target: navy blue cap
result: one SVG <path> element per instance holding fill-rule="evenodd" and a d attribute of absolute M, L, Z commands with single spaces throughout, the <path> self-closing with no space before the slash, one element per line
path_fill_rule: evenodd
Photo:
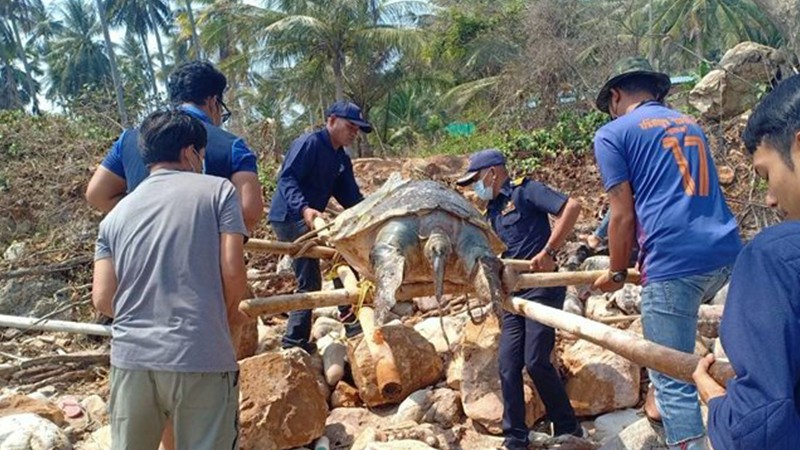
<path fill-rule="evenodd" d="M 352 102 L 342 101 L 337 101 L 326 110 L 326 117 L 334 116 L 336 117 L 345 119 L 357 125 L 364 133 L 370 133 L 373 129 L 372 125 L 364 119 L 360 108 Z"/>
<path fill-rule="evenodd" d="M 486 168 L 501 165 L 505 165 L 506 161 L 505 157 L 498 149 L 483 149 L 470 155 L 467 173 L 456 181 L 457 185 L 464 186 L 470 184 L 475 181 L 479 171 Z"/>

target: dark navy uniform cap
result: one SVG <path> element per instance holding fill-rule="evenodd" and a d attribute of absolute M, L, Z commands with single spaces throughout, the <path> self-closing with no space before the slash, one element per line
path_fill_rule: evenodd
<path fill-rule="evenodd" d="M 464 186 L 470 184 L 475 181 L 479 171 L 486 168 L 501 165 L 505 165 L 506 161 L 505 157 L 498 149 L 485 149 L 474 153 L 469 157 L 470 162 L 466 174 L 456 181 L 457 185 Z"/>
<path fill-rule="evenodd" d="M 373 129 L 372 125 L 364 119 L 361 109 L 353 103 L 345 101 L 337 101 L 326 110 L 326 117 L 334 116 L 336 117 L 345 119 L 355 124 L 365 133 L 370 133 Z"/>

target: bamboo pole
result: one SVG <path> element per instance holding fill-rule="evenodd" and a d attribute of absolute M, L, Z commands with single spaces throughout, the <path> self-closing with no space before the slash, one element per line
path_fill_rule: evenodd
<path fill-rule="evenodd" d="M 334 289 L 336 290 L 308 292 L 267 297 L 262 297 L 245 300 L 240 303 L 239 310 L 248 316 L 254 318 L 260 315 L 267 315 L 278 314 L 296 310 L 314 309 L 316 308 L 352 304 L 356 302 L 358 298 L 357 292 L 350 292 L 345 289 Z"/>
<path fill-rule="evenodd" d="M 591 285 L 601 276 L 607 273 L 607 270 L 563 272 L 531 273 L 523 274 L 509 274 L 507 269 L 506 274 L 510 275 L 509 282 L 513 282 L 514 287 L 513 291 L 537 287 L 549 287 L 575 285 Z M 638 283 L 640 279 L 639 271 L 629 270 L 626 282 L 633 283 Z"/>
<path fill-rule="evenodd" d="M 655 370 L 677 379 L 692 383 L 692 375 L 700 358 L 695 355 L 681 352 L 646 340 L 634 334 L 599 323 L 574 314 L 516 297 L 509 297 L 503 305 L 506 310 L 552 327 L 561 329 L 616 353 L 638 364 Z M 726 381 L 736 375 L 729 364 L 719 361 L 711 366 L 709 373 L 718 383 L 724 386 Z"/>
<path fill-rule="evenodd" d="M 107 336 L 111 336 L 111 327 L 106 325 L 92 324 L 68 321 L 54 320 L 44 320 L 40 322 L 39 318 L 22 317 L 7 315 L 0 315 L 0 327 L 4 327 L 20 329 L 62 332 L 67 332 L 92 335 Z"/>
<path fill-rule="evenodd" d="M 378 388 L 384 398 L 394 401 L 402 392 L 402 383 L 391 348 L 385 340 L 380 328 L 375 326 L 374 309 L 370 306 L 363 306 L 357 311 L 358 319 L 363 331 L 365 341 L 375 366 L 376 380 Z M 344 289 L 349 292 L 359 292 L 358 284 L 355 275 L 348 266 L 338 266 L 337 272 L 344 285 Z"/>
<path fill-rule="evenodd" d="M 281 254 L 292 255 L 301 250 L 303 246 L 302 244 L 260 239 L 249 239 L 245 246 L 246 250 L 251 251 Z M 303 257 L 323 259 L 329 259 L 334 257 L 336 252 L 333 248 L 315 245 L 308 248 Z"/>

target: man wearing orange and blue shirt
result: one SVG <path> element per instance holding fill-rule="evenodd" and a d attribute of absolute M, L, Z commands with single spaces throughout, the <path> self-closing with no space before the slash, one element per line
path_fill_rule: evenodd
<path fill-rule="evenodd" d="M 595 154 L 611 206 L 609 233 L 610 270 L 594 284 L 605 293 L 621 289 L 627 274 L 627 265 L 635 234 L 638 238 L 640 267 L 643 276 L 642 309 L 644 334 L 647 339 L 687 353 L 694 352 L 698 308 L 701 303 L 712 298 L 729 278 L 732 266 L 741 248 L 736 221 L 726 204 L 718 180 L 716 170 L 704 132 L 694 119 L 667 107 L 662 103 L 670 88 L 670 80 L 667 75 L 652 70 L 648 62 L 640 58 L 628 58 L 617 63 L 614 74 L 603 87 L 596 102 L 599 109 L 611 115 L 614 120 L 599 129 L 595 136 Z M 650 377 L 655 389 L 655 403 L 663 422 L 667 445 L 672 449 L 691 450 L 706 449 L 705 434 L 696 390 L 693 386 L 651 370 Z"/>

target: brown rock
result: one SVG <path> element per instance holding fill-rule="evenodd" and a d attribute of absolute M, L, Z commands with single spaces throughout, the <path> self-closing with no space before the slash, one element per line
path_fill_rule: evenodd
<path fill-rule="evenodd" d="M 248 321 L 248 322 L 240 325 L 232 337 L 236 350 L 237 360 L 241 360 L 255 355 L 259 343 L 259 339 L 257 321 Z"/>
<path fill-rule="evenodd" d="M 0 398 L 0 417 L 18 414 L 31 413 L 38 415 L 54 423 L 59 426 L 63 426 L 67 424 L 64 416 L 62 412 L 55 404 L 45 401 L 32 398 L 25 395 L 16 394 Z"/>
<path fill-rule="evenodd" d="M 359 407 L 363 405 L 363 403 L 356 388 L 343 381 L 339 381 L 337 384 L 335 389 L 331 396 L 331 408 L 350 407 Z"/>
<path fill-rule="evenodd" d="M 502 433 L 502 417 L 503 407 L 497 354 L 500 334 L 498 323 L 494 316 L 490 316 L 482 325 L 474 325 L 471 321 L 466 324 L 462 345 L 463 363 L 461 387 L 461 399 L 466 416 L 479 423 L 490 432 L 496 434 Z M 527 374 L 524 374 L 525 385 L 526 423 L 531 428 L 537 420 L 544 416 L 545 410 L 537 392 Z"/>
<path fill-rule="evenodd" d="M 437 354 L 433 345 L 412 328 L 401 325 L 389 325 L 383 327 L 382 331 L 387 344 L 391 347 L 403 387 L 402 391 L 396 402 L 400 401 L 415 391 L 438 382 L 443 377 L 443 364 L 441 359 Z M 354 381 L 365 404 L 371 407 L 392 403 L 389 399 L 384 398 L 378 389 L 375 371 L 375 366 L 363 337 L 358 337 L 348 341 L 348 358 L 351 364 Z"/>
<path fill-rule="evenodd" d="M 640 379 L 640 367 L 624 358 L 587 341 L 580 340 L 566 350 L 563 355 L 563 364 L 570 374 L 566 386 L 566 390 L 577 416 L 594 415 L 637 405 L 639 399 Z"/>
<path fill-rule="evenodd" d="M 240 362 L 241 383 L 240 388 L 240 399 L 241 449 L 246 450 L 276 450 L 294 448 L 309 443 L 323 434 L 328 411 L 324 384 L 316 373 L 311 359 L 304 351 L 296 349 L 277 352 L 271 352 L 246 359 Z"/>

